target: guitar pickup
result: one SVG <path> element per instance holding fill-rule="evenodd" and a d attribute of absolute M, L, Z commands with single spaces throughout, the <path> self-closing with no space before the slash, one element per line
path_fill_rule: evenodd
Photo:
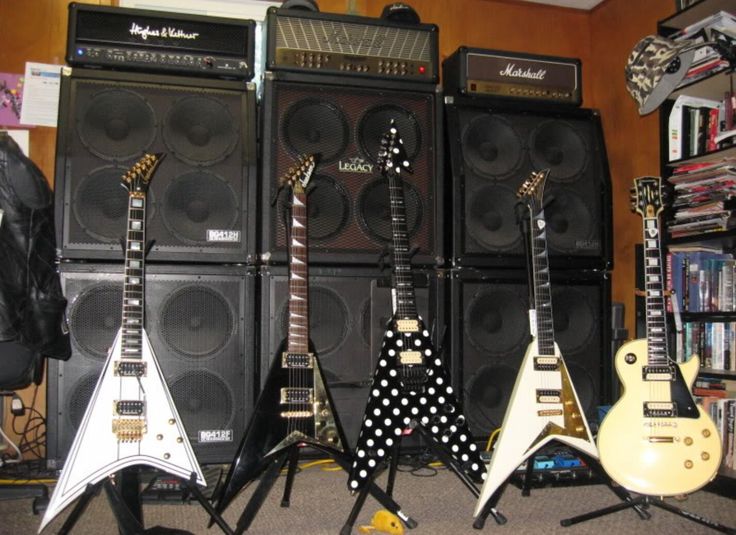
<path fill-rule="evenodd" d="M 396 327 L 398 331 L 403 333 L 410 332 L 410 333 L 419 331 L 419 321 L 416 319 L 397 319 L 396 322 Z"/>
<path fill-rule="evenodd" d="M 538 356 L 534 358 L 534 369 L 537 371 L 555 371 L 559 370 L 560 364 L 559 358 L 555 356 Z"/>
<path fill-rule="evenodd" d="M 662 366 L 644 366 L 642 369 L 642 377 L 644 381 L 674 381 L 676 377 L 674 366 L 670 365 L 664 365 Z"/>
<path fill-rule="evenodd" d="M 644 402 L 643 412 L 645 417 L 676 417 L 678 413 L 676 403 L 672 402 Z"/>
<path fill-rule="evenodd" d="M 143 418 L 120 418 L 112 420 L 112 432 L 116 435 L 118 440 L 122 442 L 135 442 L 140 441 L 147 430 L 146 423 Z"/>
<path fill-rule="evenodd" d="M 423 358 L 421 353 L 417 351 L 399 351 L 399 363 L 402 365 L 419 365 L 423 364 Z"/>
<path fill-rule="evenodd" d="M 120 401 L 115 401 L 114 408 L 114 414 L 122 416 L 143 416 L 145 405 L 143 401 L 135 400 L 122 400 Z"/>
<path fill-rule="evenodd" d="M 561 403 L 561 390 L 545 389 L 538 389 L 536 392 L 537 403 Z"/>
<path fill-rule="evenodd" d="M 147 373 L 147 364 L 141 361 L 121 360 L 115 362 L 114 369 L 114 375 L 124 377 L 144 377 Z"/>
<path fill-rule="evenodd" d="M 313 368 L 313 355 L 310 353 L 305 354 L 284 352 L 282 355 L 282 367 L 287 368 L 298 368 L 309 369 Z"/>
<path fill-rule="evenodd" d="M 288 388 L 281 388 L 280 393 L 280 404 L 301 403 L 312 403 L 314 398 L 312 388 Z"/>

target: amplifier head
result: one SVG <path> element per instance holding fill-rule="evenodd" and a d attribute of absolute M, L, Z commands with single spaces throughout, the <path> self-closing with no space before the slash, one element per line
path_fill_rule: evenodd
<path fill-rule="evenodd" d="M 270 70 L 285 70 L 303 72 L 315 72 L 386 79 L 437 82 L 439 74 L 438 63 L 438 27 L 433 24 L 409 24 L 374 18 L 313 12 L 304 10 L 282 9 L 271 7 L 267 16 L 267 45 L 266 68 Z"/>
<path fill-rule="evenodd" d="M 255 21 L 110 6 L 90 5 L 73 2 L 69 4 L 69 17 L 66 59 L 69 65 L 192 75 L 250 80 L 254 75 Z"/>
<path fill-rule="evenodd" d="M 504 51 L 461 47 L 443 62 L 443 85 L 446 94 L 508 98 L 539 101 L 547 103 L 579 106 L 582 102 L 581 63 L 580 59 L 528 54 Z"/>

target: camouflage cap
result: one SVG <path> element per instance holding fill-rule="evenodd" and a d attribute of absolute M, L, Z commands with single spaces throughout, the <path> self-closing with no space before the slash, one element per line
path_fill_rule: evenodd
<path fill-rule="evenodd" d="M 693 42 L 688 40 L 678 42 L 656 35 L 648 35 L 638 42 L 629 56 L 625 70 L 627 90 L 638 103 L 640 116 L 655 111 L 680 82 L 684 77 L 691 64 L 694 53 Z"/>

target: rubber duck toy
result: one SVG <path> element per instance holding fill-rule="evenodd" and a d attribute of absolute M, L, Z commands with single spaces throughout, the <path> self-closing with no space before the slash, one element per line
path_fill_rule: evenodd
<path fill-rule="evenodd" d="M 380 510 L 373 514 L 370 525 L 363 525 L 358 527 L 359 533 L 367 534 L 369 533 L 395 535 L 404 535 L 404 526 L 398 517 L 394 514 L 386 510 Z"/>

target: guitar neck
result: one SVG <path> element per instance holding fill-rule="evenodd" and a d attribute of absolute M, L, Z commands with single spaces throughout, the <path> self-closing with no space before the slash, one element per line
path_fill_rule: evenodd
<path fill-rule="evenodd" d="M 544 212 L 541 208 L 535 212 L 532 208 L 530 246 L 532 275 L 533 279 L 533 295 L 536 318 L 537 342 L 539 355 L 555 355 L 554 340 L 554 332 L 550 278 L 546 233 L 546 224 L 544 216 Z"/>
<path fill-rule="evenodd" d="M 145 238 L 146 206 L 146 198 L 144 194 L 134 193 L 129 196 L 128 221 L 126 240 L 125 265 L 123 293 L 122 336 L 122 356 L 128 359 L 142 359 L 142 336 L 145 306 L 144 298 Z"/>
<path fill-rule="evenodd" d="M 646 326 L 648 353 L 648 363 L 653 366 L 668 364 L 667 333 L 664 288 L 663 284 L 661 251 L 660 244 L 660 230 L 658 217 L 647 217 L 643 219 L 644 264 L 645 278 L 646 312 Z"/>
<path fill-rule="evenodd" d="M 404 196 L 402 179 L 397 173 L 390 171 L 388 176 L 390 203 L 390 209 L 392 224 L 393 266 L 394 287 L 396 294 L 396 313 L 398 317 L 414 319 L 418 316 L 417 312 L 414 285 L 409 254 L 409 244 Z"/>
<path fill-rule="evenodd" d="M 302 186 L 298 184 L 293 187 L 293 200 L 291 210 L 291 226 L 289 250 L 290 265 L 289 270 L 289 316 L 287 342 L 287 352 L 297 354 L 307 354 L 309 341 L 308 308 L 307 217 L 307 196 Z"/>

